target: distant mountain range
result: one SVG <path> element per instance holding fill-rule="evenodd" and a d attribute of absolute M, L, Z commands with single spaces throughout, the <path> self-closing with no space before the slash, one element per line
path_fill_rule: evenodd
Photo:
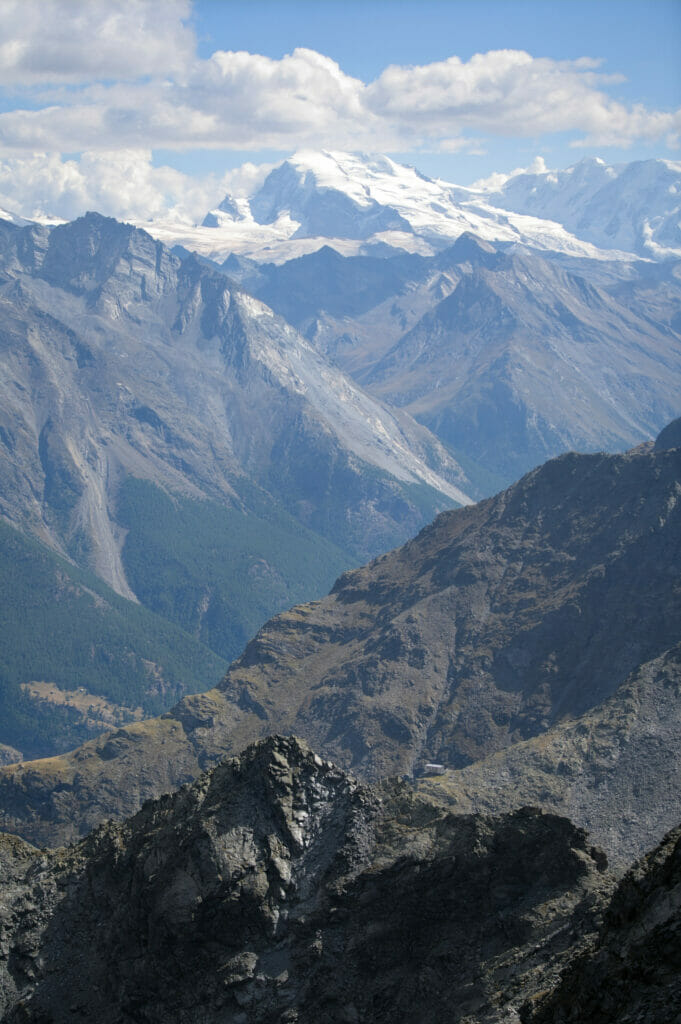
<path fill-rule="evenodd" d="M 387 158 L 328 152 L 300 152 L 274 169 L 251 197 L 227 197 L 191 244 L 223 263 L 223 270 L 295 325 L 320 350 L 373 395 L 407 411 L 436 434 L 465 467 L 479 494 L 492 492 L 559 451 L 627 448 L 641 438 L 652 437 L 680 410 L 681 376 L 681 164 L 653 160 L 612 167 L 599 160 L 586 160 L 565 171 L 517 174 L 470 189 L 432 180 Z"/>
<path fill-rule="evenodd" d="M 467 230 L 487 241 L 523 244 L 539 250 L 595 258 L 632 255 L 654 259 L 681 258 L 681 164 L 659 159 L 612 166 L 596 159 L 585 160 L 564 171 L 539 171 L 492 177 L 488 182 L 468 187 L 429 178 L 413 168 L 396 163 L 388 157 L 326 151 L 301 151 L 273 169 L 252 194 L 229 195 L 205 217 L 201 228 L 191 228 L 175 223 L 157 224 L 151 230 L 165 241 L 179 243 L 217 260 L 233 252 L 279 263 L 318 249 L 327 240 L 343 255 L 369 254 L 389 248 L 432 256 Z"/>
<path fill-rule="evenodd" d="M 678 412 L 681 389 L 681 271 L 673 249 L 677 166 L 663 161 L 617 168 L 587 161 L 561 174 L 516 175 L 476 191 L 434 182 L 385 158 L 302 153 L 273 170 L 252 197 L 229 197 L 201 230 L 236 247 L 220 265 L 178 245 L 171 251 L 144 231 L 94 214 L 54 228 L 17 219 L 0 221 L 0 362 L 0 514 L 15 531 L 97 576 L 126 600 L 132 624 L 137 602 L 179 629 L 202 665 L 208 647 L 221 666 L 235 656 L 272 613 L 325 592 L 341 571 L 406 540 L 438 511 L 494 492 L 547 458 L 566 450 L 623 449 L 653 436 Z M 11 688 L 35 695 L 65 673 L 59 655 L 28 668 L 16 642 L 1 665 Z M 181 683 L 132 687 L 116 714 L 194 689 L 195 671 Z M 104 662 L 92 655 L 91 691 L 106 700 L 118 699 Z M 566 229 L 589 223 L 628 251 L 605 250 Z M 88 649 L 73 616 L 72 652 Z M 566 224 L 527 217 L 533 202 L 538 213 L 562 216 Z M 61 736 L 60 745 L 83 738 L 82 724 Z M 15 729 L 0 742 L 23 750 Z M 594 211 L 608 207 L 613 217 L 606 225 Z M 519 214 L 501 211 L 506 195 Z M 632 229 L 627 241 L 613 218 Z"/>
<path fill-rule="evenodd" d="M 278 266 L 229 257 L 223 269 L 297 326 L 313 344 L 373 395 L 404 409 L 435 433 L 459 460 L 482 493 L 488 493 L 562 450 L 622 449 L 654 434 L 679 411 L 681 388 L 681 272 L 679 262 L 609 261 L 551 255 L 526 247 L 504 248 L 466 233 L 436 256 L 343 257 L 329 247 Z"/>
<path fill-rule="evenodd" d="M 550 220 L 560 224 L 573 235 L 602 249 L 617 249 L 651 259 L 681 258 L 681 163 L 654 159 L 611 166 L 599 159 L 585 159 L 566 170 L 516 174 L 510 177 L 500 187 L 488 186 L 485 191 L 488 202 L 499 208 Z"/>

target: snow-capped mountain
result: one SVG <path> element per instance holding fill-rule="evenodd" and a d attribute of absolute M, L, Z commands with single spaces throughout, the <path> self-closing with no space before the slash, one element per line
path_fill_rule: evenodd
<path fill-rule="evenodd" d="M 649 160 L 611 166 L 599 159 L 585 159 L 567 170 L 527 172 L 511 176 L 500 186 L 485 189 L 486 202 L 500 208 L 557 222 L 574 235 L 601 248 L 623 250 L 651 258 L 681 257 L 681 163 L 664 160 Z"/>
<path fill-rule="evenodd" d="M 169 243 L 177 243 L 217 260 L 235 252 L 262 261 L 282 262 L 315 251 L 327 243 L 345 256 L 361 252 L 402 250 L 428 256 L 448 246 L 465 231 L 492 242 L 519 243 L 541 250 L 594 258 L 626 258 L 625 252 L 605 253 L 591 242 L 576 236 L 557 221 L 522 211 L 498 208 L 496 195 L 482 188 L 468 188 L 429 178 L 386 157 L 336 152 L 301 151 L 271 171 L 256 192 L 249 196 L 227 196 L 218 207 L 208 213 L 201 227 L 188 228 L 170 224 L 152 224 L 152 234 Z"/>

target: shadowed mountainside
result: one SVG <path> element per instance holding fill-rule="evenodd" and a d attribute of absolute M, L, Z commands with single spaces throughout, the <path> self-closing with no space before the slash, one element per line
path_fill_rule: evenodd
<path fill-rule="evenodd" d="M 441 516 L 407 545 L 341 577 L 327 598 L 280 615 L 263 627 L 215 690 L 182 700 L 169 714 L 110 733 L 60 758 L 8 767 L 0 771 L 0 803 L 10 830 L 49 844 L 80 834 L 104 818 L 132 813 L 144 799 L 181 784 L 221 757 L 277 730 L 301 734 L 325 755 L 368 779 L 418 771 L 425 762 L 441 761 L 450 769 L 445 781 L 464 806 L 494 810 L 528 800 L 569 813 L 621 862 L 642 852 L 678 819 L 679 624 L 681 620 L 681 448 L 644 445 L 623 455 L 566 455 L 546 464 L 494 498 Z M 622 821 L 613 828 L 614 805 Z"/>
<path fill-rule="evenodd" d="M 540 1001 L 533 1015 L 528 1006 L 522 1019 L 528 1024 L 564 1024 L 574 1021 L 588 1021 L 594 1024 L 658 1024 L 663 1021 L 677 1022 L 681 996 L 681 826 L 668 834 L 660 845 L 635 864 L 622 880 L 608 906 L 604 922 L 594 947 L 577 956 L 564 972 L 556 989 Z"/>
<path fill-rule="evenodd" d="M 554 984 L 575 953 L 591 948 L 612 883 L 604 858 L 569 821 L 528 808 L 499 818 L 460 816 L 413 794 L 407 785 L 365 788 L 295 739 L 272 737 L 224 763 L 181 792 L 151 804 L 122 826 L 109 823 L 72 848 L 43 854 L 13 837 L 0 837 L 0 1011 L 6 1024 L 73 1021 L 124 1022 L 299 1022 L 488 1022 L 507 1020 L 524 1001 Z"/>

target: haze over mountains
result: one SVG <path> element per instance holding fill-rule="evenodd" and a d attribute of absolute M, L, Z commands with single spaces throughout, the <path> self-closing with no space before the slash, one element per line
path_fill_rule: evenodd
<path fill-rule="evenodd" d="M 0 632 L 0 821 L 13 836 L 0 836 L 0 1012 L 8 1024 L 69 1020 L 290 1022 L 403 1020 L 541 1024 L 574 1018 L 655 1024 L 678 997 L 681 632 L 681 288 L 677 165 L 658 161 L 613 168 L 593 160 L 557 174 L 540 170 L 469 190 L 433 182 L 384 158 L 302 153 L 273 170 L 251 197 L 228 197 L 193 235 L 153 225 L 177 247 L 95 213 L 56 227 L 0 220 Z M 618 882 L 629 863 L 659 844 Z"/>
<path fill-rule="evenodd" d="M 326 591 L 339 572 L 407 539 L 437 511 L 493 492 L 552 455 L 567 450 L 623 449 L 654 435 L 677 413 L 681 381 L 681 276 L 673 248 L 678 168 L 666 161 L 615 169 L 594 161 L 563 172 L 517 175 L 472 194 L 384 159 L 336 153 L 301 153 L 272 171 L 251 199 L 228 197 L 202 230 L 244 249 L 234 232 L 245 232 L 257 261 L 233 251 L 222 267 L 177 247 L 173 253 L 143 231 L 94 215 L 54 228 L 14 220 L 0 223 L 3 376 L 0 421 L 0 506 L 7 525 L 5 563 L 10 573 L 20 547 L 35 567 L 55 556 L 29 548 L 37 539 L 132 602 L 161 617 L 151 630 L 180 629 L 160 642 L 165 654 L 137 661 L 135 685 L 124 683 L 126 660 L 139 657 L 117 634 L 93 647 L 88 629 L 65 637 L 66 659 L 41 640 L 44 654 L 29 667 L 22 631 L 9 627 L 4 669 L 16 706 L 22 685 L 22 720 L 39 713 L 62 715 L 64 731 L 51 752 L 91 735 L 101 720 L 69 696 L 70 709 L 45 706 L 46 682 L 74 691 L 65 664 L 86 692 L 113 703 L 124 721 L 195 689 L 206 664 L 218 675 L 271 613 Z M 59 581 L 72 570 L 53 561 L 39 599 L 18 587 L 12 607 L 27 625 L 58 601 L 91 602 L 83 621 L 95 622 L 93 586 Z M 626 252 L 598 249 L 581 231 L 600 208 L 618 211 L 656 249 L 601 225 Z M 562 213 L 581 240 L 554 221 L 527 218 L 533 202 L 541 215 Z M 0 742 L 23 750 L 18 719 Z M 522 214 L 500 210 L 506 195 Z M 286 254 L 315 250 L 281 263 Z"/>
<path fill-rule="evenodd" d="M 509 482 L 560 450 L 621 449 L 656 433 L 678 410 L 681 362 L 681 279 L 678 263 L 630 263 L 551 257 L 524 246 L 505 250 L 466 233 L 431 260 L 405 255 L 391 259 L 339 256 L 328 247 L 280 266 L 267 264 L 254 267 L 231 258 L 225 269 L 297 325 L 313 343 L 376 396 L 408 411 L 453 450 L 483 494 Z"/>
<path fill-rule="evenodd" d="M 338 153 L 300 153 L 273 170 L 251 199 L 230 197 L 208 218 L 203 251 L 219 255 L 209 237 L 211 230 L 232 247 L 223 269 L 295 325 L 319 349 L 372 394 L 408 411 L 438 436 L 463 464 L 480 493 L 489 493 L 561 450 L 622 449 L 653 435 L 678 412 L 681 359 L 681 280 L 679 264 L 681 166 L 662 160 L 611 168 L 600 161 L 585 161 L 566 171 L 519 174 L 474 191 L 432 181 L 389 160 Z M 268 242 L 262 232 L 276 230 L 288 239 Z"/>

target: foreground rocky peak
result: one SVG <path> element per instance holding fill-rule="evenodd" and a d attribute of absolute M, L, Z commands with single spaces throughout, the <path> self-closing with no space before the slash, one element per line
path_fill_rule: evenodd
<path fill-rule="evenodd" d="M 374 790 L 360 785 L 295 739 L 272 737 L 219 766 L 176 794 L 149 804 L 121 826 L 109 823 L 71 849 L 41 853 L 11 836 L 0 837 L 3 892 L 0 901 L 0 1006 L 6 1023 L 83 1021 L 270 1022 L 494 1021 L 505 1020 L 533 993 L 550 986 L 576 951 L 590 948 L 611 886 L 603 855 L 590 846 L 583 832 L 564 820 L 529 809 L 499 818 L 453 815 L 398 783 Z"/>

